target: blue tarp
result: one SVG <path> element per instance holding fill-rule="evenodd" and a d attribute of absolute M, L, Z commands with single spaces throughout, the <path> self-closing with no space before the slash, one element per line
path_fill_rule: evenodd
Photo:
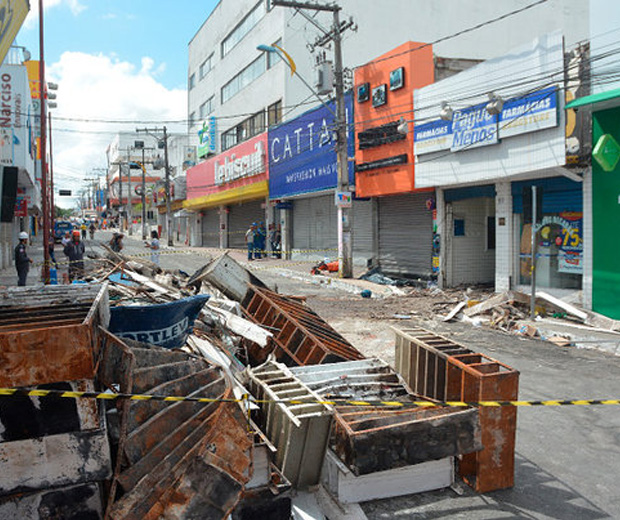
<path fill-rule="evenodd" d="M 202 308 L 210 297 L 209 295 L 198 295 L 167 303 L 161 304 L 112 307 L 109 331 L 121 337 L 168 348 L 178 348 L 183 346 L 188 336 L 192 331 L 194 322 Z"/>

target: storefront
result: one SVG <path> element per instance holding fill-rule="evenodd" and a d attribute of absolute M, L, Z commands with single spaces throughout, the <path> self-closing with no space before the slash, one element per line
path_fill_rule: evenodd
<path fill-rule="evenodd" d="M 559 33 L 552 33 L 505 56 L 484 62 L 454 76 L 415 91 L 416 118 L 420 120 L 414 131 L 414 151 L 416 158 L 416 187 L 436 186 L 438 261 L 439 282 L 446 286 L 493 283 L 498 291 L 514 288 L 528 290 L 531 283 L 532 229 L 535 233 L 537 285 L 562 296 L 567 291 L 577 294 L 582 287 L 584 256 L 584 192 L 583 185 L 589 170 L 567 160 L 566 120 L 563 110 L 563 81 L 553 85 L 538 79 L 564 69 L 563 39 Z M 537 219 L 532 227 L 532 186 L 536 186 Z M 534 77 L 527 89 L 519 86 L 516 78 Z"/>
<path fill-rule="evenodd" d="M 200 216 L 192 221 L 197 230 L 192 235 L 201 235 L 201 245 L 205 247 L 234 248 L 245 248 L 245 232 L 253 222 L 265 222 L 267 226 L 270 219 L 267 202 L 268 190 L 268 163 L 265 151 L 267 146 L 267 133 L 263 133 L 193 167 L 187 171 L 187 200 L 183 203 L 186 210 L 197 212 Z"/>
<path fill-rule="evenodd" d="M 269 196 L 278 213 L 282 232 L 284 250 L 296 256 L 314 258 L 337 257 L 337 211 L 334 194 L 337 183 L 337 161 L 335 149 L 334 115 L 335 105 L 330 103 L 307 112 L 293 120 L 269 130 Z M 372 202 L 368 200 L 353 200 L 353 244 L 354 262 L 365 265 L 372 254 Z M 353 113 L 352 95 L 346 94 L 346 112 L 350 130 L 348 137 L 348 156 L 352 157 L 354 152 Z M 349 161 L 349 184 L 354 185 L 353 163 Z"/>
<path fill-rule="evenodd" d="M 618 222 L 620 222 L 620 88 L 601 92 L 580 98 L 568 104 L 567 108 L 592 114 L 592 142 L 593 146 L 592 159 L 591 196 L 592 258 L 585 255 L 584 262 L 585 274 L 590 273 L 591 279 L 584 278 L 590 283 L 592 309 L 614 319 L 620 319 L 620 308 L 618 294 L 620 283 L 620 263 L 618 259 Z M 584 210 L 584 218 L 588 217 L 587 206 Z M 588 224 L 582 226 L 587 230 Z"/>
<path fill-rule="evenodd" d="M 432 219 L 434 203 L 433 189 L 416 190 L 414 182 L 413 137 L 410 121 L 413 113 L 413 89 L 433 82 L 434 67 L 432 47 L 413 42 L 407 42 L 365 66 L 358 68 L 355 73 L 356 169 L 356 194 L 360 197 L 372 198 L 376 215 L 373 228 L 378 230 L 373 249 L 373 257 L 385 273 L 427 278 L 432 276 Z"/>

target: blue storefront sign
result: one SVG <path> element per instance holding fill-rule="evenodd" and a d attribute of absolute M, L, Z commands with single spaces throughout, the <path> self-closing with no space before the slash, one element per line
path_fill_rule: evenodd
<path fill-rule="evenodd" d="M 501 139 L 557 126 L 559 122 L 558 116 L 557 87 L 550 87 L 525 95 L 505 100 L 500 116 L 488 114 L 485 103 L 455 112 L 451 121 L 438 120 L 416 125 L 414 130 L 415 156 L 444 150 L 461 151 L 481 146 L 496 144 Z"/>
<path fill-rule="evenodd" d="M 291 121 L 269 130 L 268 136 L 269 150 L 269 195 L 272 200 L 299 194 L 315 192 L 336 188 L 337 184 L 337 160 L 335 148 L 336 139 L 333 113 L 324 105 L 303 114 Z M 345 99 L 348 129 L 347 149 L 348 157 L 354 157 L 353 99 L 351 94 L 346 94 Z M 349 160 L 349 183 L 354 185 L 354 173 L 353 162 Z M 335 104 L 331 101 L 327 106 L 335 113 Z"/>
<path fill-rule="evenodd" d="M 454 112 L 452 120 L 452 143 L 450 149 L 454 152 L 467 149 L 495 144 L 499 141 L 497 125 L 498 119 L 497 114 L 490 114 L 486 109 L 486 102 L 463 110 L 458 110 Z"/>

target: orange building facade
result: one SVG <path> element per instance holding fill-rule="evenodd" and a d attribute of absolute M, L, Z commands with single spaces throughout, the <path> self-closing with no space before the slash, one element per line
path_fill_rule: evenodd
<path fill-rule="evenodd" d="M 434 83 L 434 66 L 432 45 L 410 41 L 377 58 L 368 64 L 355 70 L 355 80 L 356 180 L 356 197 L 373 197 L 405 193 L 414 191 L 413 129 L 413 90 Z"/>

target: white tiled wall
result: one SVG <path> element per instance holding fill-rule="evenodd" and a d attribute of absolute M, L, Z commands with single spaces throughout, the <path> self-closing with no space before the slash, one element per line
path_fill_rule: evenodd
<path fill-rule="evenodd" d="M 583 259 L 582 296 L 582 305 L 588 309 L 592 309 L 592 283 L 593 261 L 593 235 L 592 212 L 592 171 L 590 167 L 584 172 L 583 181 Z"/>
<path fill-rule="evenodd" d="M 513 217 L 511 187 L 511 182 L 500 182 L 495 184 L 496 194 L 496 254 L 495 277 L 495 291 L 502 292 L 510 289 L 510 286 L 514 260 L 512 231 L 513 227 Z M 502 218 L 505 225 L 500 225 Z"/>

